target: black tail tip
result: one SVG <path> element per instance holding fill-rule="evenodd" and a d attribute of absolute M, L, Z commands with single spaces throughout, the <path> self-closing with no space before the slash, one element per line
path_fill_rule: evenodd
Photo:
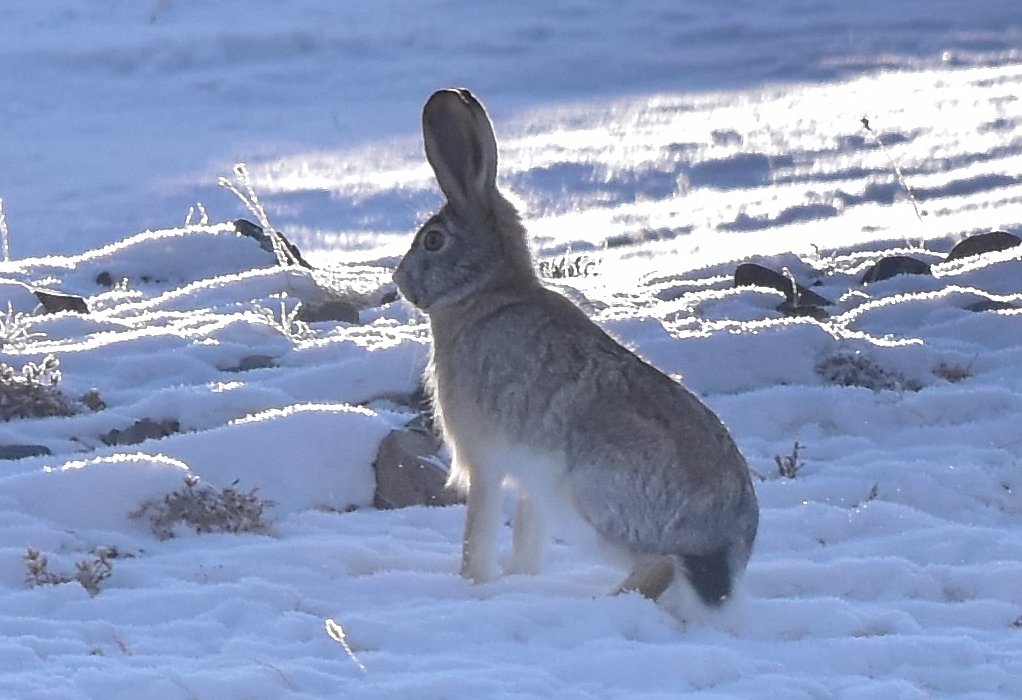
<path fill-rule="evenodd" d="M 724 548 L 705 555 L 683 555 L 682 558 L 687 578 L 704 604 L 713 607 L 718 607 L 724 603 L 731 594 L 733 583 L 730 565 L 728 559 L 728 550 Z"/>

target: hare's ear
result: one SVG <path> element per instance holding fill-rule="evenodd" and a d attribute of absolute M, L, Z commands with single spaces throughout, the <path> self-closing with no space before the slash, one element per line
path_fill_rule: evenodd
<path fill-rule="evenodd" d="M 497 146 L 491 123 L 482 105 L 466 88 L 439 90 L 429 98 L 423 109 L 423 136 L 426 155 L 442 191 L 455 210 L 478 210 L 479 205 L 483 205 L 495 186 L 497 163 Z"/>

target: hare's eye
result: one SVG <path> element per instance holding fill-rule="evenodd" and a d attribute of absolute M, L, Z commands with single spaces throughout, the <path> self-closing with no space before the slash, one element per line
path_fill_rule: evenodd
<path fill-rule="evenodd" d="M 431 252 L 436 252 L 443 246 L 445 238 L 443 232 L 437 229 L 430 229 L 423 233 L 422 244 L 425 250 Z"/>

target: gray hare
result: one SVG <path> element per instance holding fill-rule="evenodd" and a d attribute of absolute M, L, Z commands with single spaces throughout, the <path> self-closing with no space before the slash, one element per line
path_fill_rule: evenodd
<path fill-rule="evenodd" d="M 497 576 L 497 542 L 502 518 L 500 489 L 505 482 L 516 488 L 518 499 L 513 526 L 511 572 L 536 573 L 541 565 L 549 511 L 570 503 L 609 548 L 626 554 L 634 569 L 621 587 L 656 599 L 670 587 L 688 582 L 705 605 L 718 606 L 730 596 L 735 579 L 745 570 L 758 527 L 758 505 L 746 463 L 721 420 L 689 391 L 615 341 L 566 298 L 544 286 L 536 275 L 519 214 L 496 187 L 498 148 L 491 123 L 481 103 L 465 88 L 434 92 L 422 113 L 425 153 L 447 202 L 422 226 L 393 276 L 403 296 L 429 316 L 433 343 L 427 374 L 437 418 L 452 455 L 450 483 L 468 490 L 461 574 L 479 583 Z"/>

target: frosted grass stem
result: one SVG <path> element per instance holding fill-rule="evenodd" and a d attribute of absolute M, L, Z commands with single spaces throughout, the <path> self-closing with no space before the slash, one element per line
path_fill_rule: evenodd
<path fill-rule="evenodd" d="M 281 236 L 271 224 L 254 188 L 251 183 L 249 172 L 246 163 L 237 163 L 233 168 L 237 183 L 226 177 L 220 177 L 218 181 L 219 186 L 226 188 L 236 196 L 257 219 L 264 232 L 269 236 L 275 255 L 282 266 L 297 265 L 298 261 L 296 257 L 284 243 Z"/>
<path fill-rule="evenodd" d="M 912 189 L 908 184 L 899 166 L 893 158 L 883 142 L 873 130 L 871 126 L 868 118 L 864 116 L 860 119 L 864 128 L 884 154 L 895 173 L 900 184 L 906 193 L 920 223 L 923 223 L 923 213 L 918 205 L 918 202 Z"/>
<path fill-rule="evenodd" d="M 9 233 L 5 213 L 3 206 L 3 199 L 0 197 L 0 247 L 2 247 L 2 251 L 3 259 L 5 262 L 10 260 Z"/>

